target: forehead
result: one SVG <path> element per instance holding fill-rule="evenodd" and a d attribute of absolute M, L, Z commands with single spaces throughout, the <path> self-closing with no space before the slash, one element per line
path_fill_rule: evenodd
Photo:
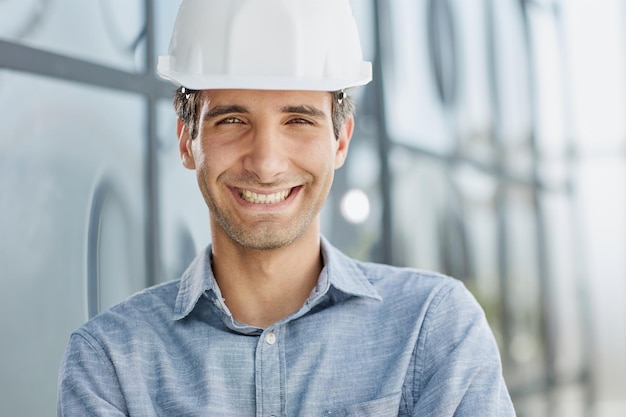
<path fill-rule="evenodd" d="M 280 109 L 290 106 L 302 106 L 302 105 L 314 107 L 330 115 L 332 107 L 332 95 L 330 92 L 314 91 L 286 91 L 264 90 L 248 90 L 225 89 L 221 90 L 205 90 L 202 92 L 203 96 L 203 101 L 209 105 L 209 108 L 220 105 L 238 105 L 253 109 L 258 106 L 267 109 L 271 108 Z"/>

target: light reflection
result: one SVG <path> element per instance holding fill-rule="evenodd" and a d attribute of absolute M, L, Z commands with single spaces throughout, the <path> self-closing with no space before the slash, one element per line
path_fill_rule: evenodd
<path fill-rule="evenodd" d="M 342 214 L 347 221 L 351 223 L 358 224 L 364 223 L 368 218 L 370 214 L 370 203 L 369 198 L 365 192 L 359 189 L 351 189 L 344 194 L 340 204 Z"/>

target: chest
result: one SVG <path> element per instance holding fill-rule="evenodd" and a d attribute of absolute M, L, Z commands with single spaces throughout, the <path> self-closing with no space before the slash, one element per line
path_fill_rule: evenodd
<path fill-rule="evenodd" d="M 145 403 L 150 403 L 155 415 L 218 416 L 399 416 L 408 412 L 403 393 L 412 382 L 413 353 L 415 342 L 408 331 L 402 338 L 391 329 L 371 327 L 366 321 L 330 314 L 327 320 L 317 316 L 314 321 L 305 318 L 292 322 L 270 327 L 259 334 L 246 335 L 201 323 L 195 323 L 173 332 L 171 341 L 157 340 L 150 344 L 142 343 L 141 359 L 126 368 L 130 372 L 120 378 L 127 378 L 126 386 L 129 392 L 126 396 L 129 409 L 146 410 Z M 143 381 L 135 386 L 133 381 Z"/>

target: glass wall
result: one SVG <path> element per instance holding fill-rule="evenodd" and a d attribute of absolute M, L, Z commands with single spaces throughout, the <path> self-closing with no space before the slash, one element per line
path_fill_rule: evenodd
<path fill-rule="evenodd" d="M 374 164 L 363 149 L 352 155 L 334 190 L 335 200 L 342 200 L 355 188 L 365 191 L 372 209 L 368 218 L 356 226 L 333 209 L 331 235 L 341 247 L 366 259 L 441 271 L 463 280 L 483 306 L 498 340 L 505 367 L 505 373 L 519 416 L 611 416 L 626 415 L 626 312 L 625 213 L 625 128 L 624 5 L 619 2 L 551 1 L 377 0 L 370 2 L 375 32 L 376 83 L 359 94 L 357 143 L 380 157 Z M 376 180 L 362 182 L 374 172 Z"/>
<path fill-rule="evenodd" d="M 8 1 L 0 2 L 0 281 L 4 289 L 0 295 L 0 378 L 2 414 L 13 416 L 54 415 L 56 406 L 56 383 L 59 363 L 71 332 L 93 315 L 152 283 L 176 276 L 180 260 L 168 256 L 174 253 L 187 260 L 200 237 L 186 233 L 185 222 L 198 221 L 198 213 L 172 210 L 168 201 L 194 200 L 178 182 L 187 173 L 170 165 L 172 144 L 176 143 L 175 120 L 169 104 L 173 88 L 155 78 L 149 46 L 164 51 L 163 38 L 152 34 L 170 32 L 178 2 L 159 2 L 98 0 L 94 1 Z M 160 234 L 169 239 L 163 250 L 154 241 Z"/>

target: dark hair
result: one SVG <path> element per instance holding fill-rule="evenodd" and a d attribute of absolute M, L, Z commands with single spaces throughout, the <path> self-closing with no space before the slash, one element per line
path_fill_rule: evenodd
<path fill-rule="evenodd" d="M 191 90 L 184 87 L 181 87 L 176 90 L 173 101 L 175 111 L 178 117 L 186 126 L 192 139 L 195 139 L 198 133 L 198 109 L 201 102 L 202 90 Z M 332 105 L 332 119 L 334 134 L 338 139 L 342 127 L 348 118 L 354 114 L 355 108 L 353 99 L 342 91 L 337 91 L 332 93 L 333 98 Z"/>

